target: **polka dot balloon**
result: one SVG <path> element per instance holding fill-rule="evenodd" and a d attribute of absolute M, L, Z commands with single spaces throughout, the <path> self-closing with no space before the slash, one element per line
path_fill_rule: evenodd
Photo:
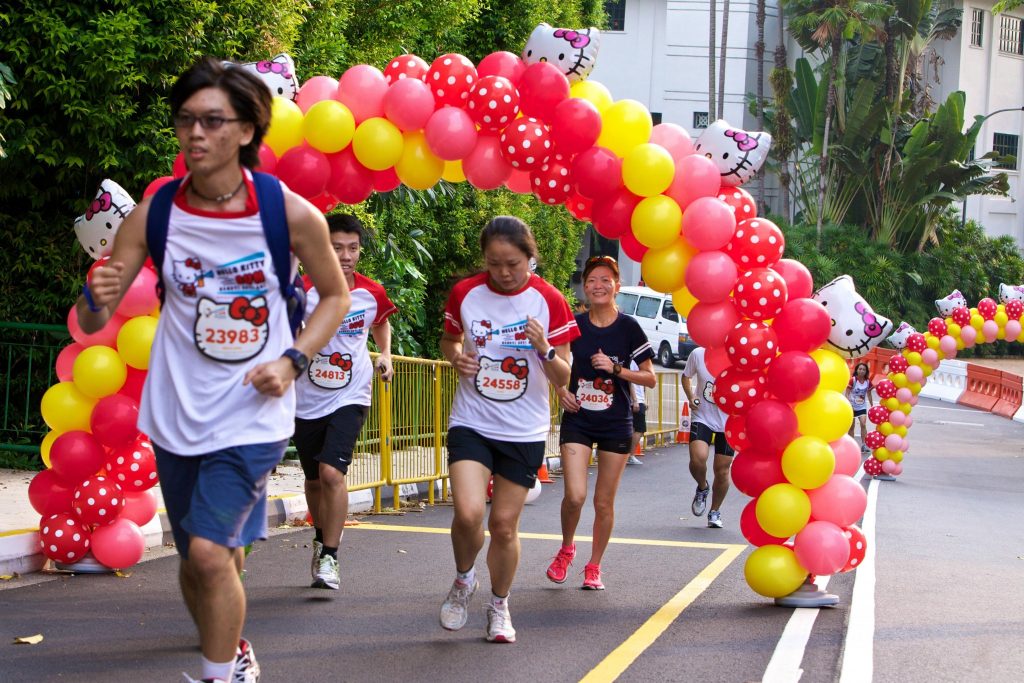
<path fill-rule="evenodd" d="M 125 491 L 131 491 L 135 492 L 147 490 L 157 484 L 156 460 L 150 443 L 140 439 L 133 443 L 114 450 L 106 462 L 104 468 L 109 478 L 116 483 Z"/>
<path fill-rule="evenodd" d="M 951 315 L 951 317 L 956 324 L 962 327 L 964 327 L 970 324 L 971 314 L 969 309 L 961 306 L 954 309 Z"/>
<path fill-rule="evenodd" d="M 845 565 L 839 572 L 847 572 L 857 568 L 863 561 L 866 555 L 867 543 L 866 538 L 860 528 L 855 525 L 851 525 L 843 530 L 843 534 L 848 540 L 850 544 L 850 555 Z"/>
<path fill-rule="evenodd" d="M 503 129 L 516 118 L 520 108 L 518 92 L 508 79 L 500 76 L 487 76 L 478 80 L 470 90 L 466 110 L 475 123 L 483 130 L 496 131 Z"/>
<path fill-rule="evenodd" d="M 784 251 L 785 241 L 782 231 L 772 222 L 763 218 L 752 218 L 738 222 L 735 232 L 724 250 L 739 266 L 748 268 L 772 266 L 781 259 Z"/>
<path fill-rule="evenodd" d="M 747 320 L 737 324 L 727 336 L 725 347 L 728 356 L 732 365 L 739 369 L 750 370 L 760 370 L 768 366 L 777 353 L 778 349 L 776 334 L 774 330 L 763 322 Z"/>
<path fill-rule="evenodd" d="M 767 392 L 767 383 L 763 373 L 740 370 L 735 367 L 728 367 L 720 374 L 715 382 L 714 399 L 717 406 L 728 415 L 739 415 L 744 414 L 758 402 L 762 400 Z"/>
<path fill-rule="evenodd" d="M 927 341 L 923 334 L 915 333 L 907 337 L 906 348 L 919 353 L 924 351 L 927 347 Z"/>
<path fill-rule="evenodd" d="M 74 563 L 81 559 L 88 551 L 90 547 L 90 532 L 87 526 L 71 514 L 63 513 L 43 518 L 40 522 L 40 549 L 45 556 L 54 561 L 65 563 Z"/>
<path fill-rule="evenodd" d="M 754 218 L 757 216 L 756 203 L 752 196 L 745 190 L 740 187 L 723 187 L 718 195 L 718 199 L 722 201 L 732 209 L 736 217 L 737 223 L 750 218 Z"/>
<path fill-rule="evenodd" d="M 578 220 L 588 222 L 592 220 L 593 212 L 593 200 L 582 195 L 574 191 L 565 202 L 566 208 L 573 217 Z"/>
<path fill-rule="evenodd" d="M 389 85 L 406 78 L 425 80 L 430 67 L 423 59 L 415 55 L 410 54 L 406 54 L 393 58 L 383 72 L 385 79 Z"/>
<path fill-rule="evenodd" d="M 778 273 L 769 268 L 756 268 L 742 273 L 737 281 L 734 298 L 737 308 L 743 316 L 756 320 L 765 320 L 774 318 L 780 312 L 787 301 L 788 293 L 786 283 Z"/>
<path fill-rule="evenodd" d="M 515 168 L 528 171 L 538 170 L 548 161 L 552 154 L 552 144 L 549 131 L 537 118 L 523 118 L 515 121 L 503 130 L 499 139 L 501 155 Z"/>
<path fill-rule="evenodd" d="M 1024 313 L 1024 302 L 1016 300 L 1011 300 L 1006 303 L 1004 308 L 1009 320 L 1019 320 Z"/>
<path fill-rule="evenodd" d="M 978 311 L 985 320 L 992 320 L 997 312 L 997 303 L 991 298 L 987 297 L 979 300 L 977 307 Z"/>
<path fill-rule="evenodd" d="M 931 318 L 928 324 L 928 330 L 933 336 L 941 338 L 943 336 L 947 334 L 947 323 L 941 318 Z"/>
<path fill-rule="evenodd" d="M 873 457 L 869 457 L 864 461 L 863 466 L 864 472 L 869 475 L 874 476 L 882 474 L 883 470 L 882 463 Z"/>
<path fill-rule="evenodd" d="M 97 476 L 85 480 L 76 487 L 73 497 L 73 511 L 80 521 L 89 525 L 103 525 L 111 523 L 120 513 L 124 506 L 124 496 L 121 487 L 108 478 L 101 476 Z"/>
<path fill-rule="evenodd" d="M 544 203 L 551 205 L 562 204 L 573 194 L 573 187 L 570 178 L 570 164 L 562 154 L 556 154 L 538 170 L 534 171 L 530 174 L 531 185 L 534 195 Z"/>
<path fill-rule="evenodd" d="M 469 59 L 462 55 L 453 53 L 449 53 L 439 57 L 432 62 L 425 80 L 434 95 L 437 108 L 447 105 L 458 107 L 463 107 L 467 102 L 471 88 L 477 80 L 477 72 L 475 67 Z"/>

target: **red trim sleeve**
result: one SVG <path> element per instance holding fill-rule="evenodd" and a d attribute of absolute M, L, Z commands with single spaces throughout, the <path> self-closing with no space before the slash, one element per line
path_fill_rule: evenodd
<path fill-rule="evenodd" d="M 468 293 L 476 287 L 486 283 L 486 272 L 460 280 L 452 289 L 444 309 L 444 331 L 450 334 L 461 335 L 465 331 L 461 318 L 461 306 Z"/>
<path fill-rule="evenodd" d="M 373 297 L 377 306 L 377 314 L 371 326 L 378 326 L 386 322 L 389 317 L 398 311 L 397 307 L 388 297 L 385 289 L 381 284 L 357 272 L 354 275 L 356 288 L 362 288 L 368 291 Z"/>
<path fill-rule="evenodd" d="M 554 287 L 538 276 L 532 278 L 532 284 L 541 294 L 545 300 L 549 311 L 549 324 L 548 339 L 549 343 L 556 346 L 569 343 L 581 336 L 573 314 L 564 296 Z"/>

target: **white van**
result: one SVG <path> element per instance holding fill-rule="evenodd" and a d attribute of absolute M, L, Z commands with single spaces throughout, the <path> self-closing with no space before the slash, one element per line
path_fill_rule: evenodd
<path fill-rule="evenodd" d="M 696 346 L 688 334 L 686 319 L 678 314 L 674 308 L 671 295 L 662 293 L 647 287 L 633 286 L 622 286 L 616 297 L 616 304 L 621 312 L 634 318 L 645 332 L 661 365 L 669 368 L 678 360 L 684 360 Z"/>

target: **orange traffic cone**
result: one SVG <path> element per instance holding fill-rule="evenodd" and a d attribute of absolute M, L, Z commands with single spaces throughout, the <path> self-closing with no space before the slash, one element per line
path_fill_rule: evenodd
<path fill-rule="evenodd" d="M 690 418 L 689 401 L 682 403 L 679 425 L 679 431 L 677 432 L 676 443 L 687 444 L 690 442 L 690 429 L 691 423 Z"/>
<path fill-rule="evenodd" d="M 634 452 L 634 456 L 643 456 L 643 442 L 641 439 L 636 445 Z"/>
<path fill-rule="evenodd" d="M 549 484 L 554 482 L 550 477 L 547 466 L 545 461 L 540 467 L 538 471 L 538 480 L 543 484 Z"/>

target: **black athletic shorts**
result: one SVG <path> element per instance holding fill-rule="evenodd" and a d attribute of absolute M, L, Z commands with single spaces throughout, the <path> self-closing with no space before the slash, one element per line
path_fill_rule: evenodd
<path fill-rule="evenodd" d="M 729 445 L 725 436 L 724 432 L 713 432 L 709 426 L 699 422 L 694 422 L 691 427 L 691 441 L 701 441 L 714 446 L 716 455 L 733 456 L 735 453 L 734 449 Z"/>
<path fill-rule="evenodd" d="M 578 429 L 567 429 L 563 426 L 560 431 L 559 444 L 579 444 L 591 448 L 596 444 L 598 450 L 608 452 L 625 455 L 631 454 L 632 448 L 632 435 L 614 438 L 598 437 Z"/>
<path fill-rule="evenodd" d="M 642 434 L 646 433 L 647 429 L 646 415 L 647 407 L 645 403 L 640 403 L 637 411 L 632 413 L 633 419 L 633 433 Z"/>
<path fill-rule="evenodd" d="M 345 405 L 333 412 L 320 418 L 308 419 L 296 418 L 293 439 L 306 480 L 319 480 L 319 463 L 328 464 L 346 475 L 352 459 L 355 444 L 369 411 L 369 406 L 353 405 Z"/>
<path fill-rule="evenodd" d="M 537 473 L 544 460 L 545 441 L 531 442 L 519 442 L 501 441 L 486 437 L 467 427 L 456 426 L 449 429 L 447 440 L 448 460 L 450 464 L 462 460 L 469 460 L 481 463 L 494 474 L 532 490 L 537 477 Z"/>

